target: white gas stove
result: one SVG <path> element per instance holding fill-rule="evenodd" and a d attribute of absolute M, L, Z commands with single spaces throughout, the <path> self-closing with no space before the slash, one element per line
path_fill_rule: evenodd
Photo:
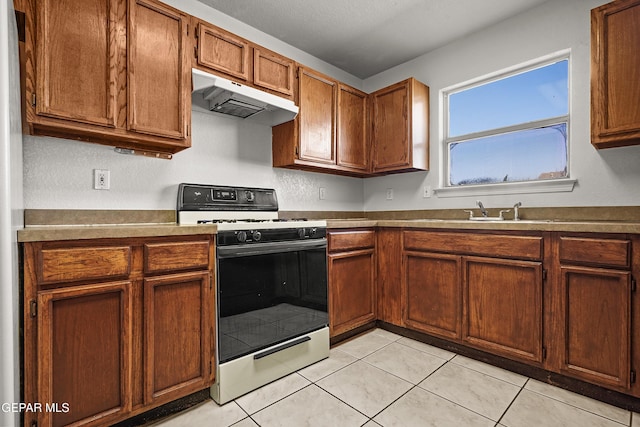
<path fill-rule="evenodd" d="M 193 184 L 179 184 L 177 211 L 179 224 L 213 224 L 217 225 L 216 242 L 216 381 L 211 390 L 212 399 L 221 404 L 329 356 L 326 221 L 295 219 L 279 219 L 276 192 L 272 189 L 216 186 Z"/>

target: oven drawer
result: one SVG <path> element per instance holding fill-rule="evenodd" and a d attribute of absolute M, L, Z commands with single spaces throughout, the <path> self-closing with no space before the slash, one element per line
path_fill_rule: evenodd
<path fill-rule="evenodd" d="M 209 265 L 210 243 L 209 239 L 200 241 L 194 241 L 176 242 L 144 244 L 144 269 L 145 273 L 159 273 L 168 271 L 202 269 L 207 270 Z"/>
<path fill-rule="evenodd" d="M 223 404 L 262 386 L 302 368 L 329 357 L 329 328 L 326 327 L 290 340 L 292 342 L 297 340 L 303 342 L 262 357 L 260 355 L 278 348 L 287 342 L 276 345 L 253 354 L 247 355 L 219 365 L 216 377 L 216 382 L 211 388 L 211 396 L 218 404 Z M 301 340 L 306 337 L 310 339 Z"/>

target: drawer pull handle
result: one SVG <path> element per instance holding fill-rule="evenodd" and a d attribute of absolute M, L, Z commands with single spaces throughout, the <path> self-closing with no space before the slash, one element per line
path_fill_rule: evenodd
<path fill-rule="evenodd" d="M 272 348 L 256 354 L 253 356 L 254 360 L 257 360 L 278 352 L 297 345 L 311 340 L 310 336 L 305 336 Z"/>

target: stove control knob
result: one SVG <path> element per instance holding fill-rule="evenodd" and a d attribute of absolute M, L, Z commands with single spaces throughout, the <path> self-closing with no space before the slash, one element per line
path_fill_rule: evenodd
<path fill-rule="evenodd" d="M 246 191 L 245 193 L 247 201 L 248 202 L 253 202 L 255 199 L 255 195 L 253 191 Z"/>
<path fill-rule="evenodd" d="M 305 238 L 306 234 L 306 229 L 304 228 L 299 228 L 298 231 L 298 235 L 301 239 Z"/>
<path fill-rule="evenodd" d="M 247 235 L 245 231 L 239 231 L 236 236 L 238 242 L 243 243 L 246 241 L 247 237 Z"/>
<path fill-rule="evenodd" d="M 314 227 L 309 230 L 309 234 L 312 238 L 313 237 L 315 236 L 317 232 L 317 228 Z"/>
<path fill-rule="evenodd" d="M 257 230 L 256 230 L 252 232 L 252 237 L 254 241 L 260 241 L 262 236 L 261 237 L 261 232 Z"/>

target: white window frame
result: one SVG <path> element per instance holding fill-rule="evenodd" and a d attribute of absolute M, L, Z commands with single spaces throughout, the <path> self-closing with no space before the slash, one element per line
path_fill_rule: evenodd
<path fill-rule="evenodd" d="M 441 115 L 441 163 L 440 188 L 435 191 L 438 197 L 448 197 L 467 196 L 486 194 L 515 194 L 572 191 L 577 180 L 571 178 L 570 164 L 571 104 L 571 59 L 570 50 L 564 50 L 481 77 L 445 88 L 440 91 Z M 540 68 L 564 60 L 568 60 L 568 114 L 551 118 L 529 122 L 453 137 L 449 137 L 449 95 Z M 452 186 L 449 181 L 450 175 L 449 144 L 462 141 L 523 130 L 532 129 L 567 122 L 567 176 L 562 178 L 513 182 Z"/>

